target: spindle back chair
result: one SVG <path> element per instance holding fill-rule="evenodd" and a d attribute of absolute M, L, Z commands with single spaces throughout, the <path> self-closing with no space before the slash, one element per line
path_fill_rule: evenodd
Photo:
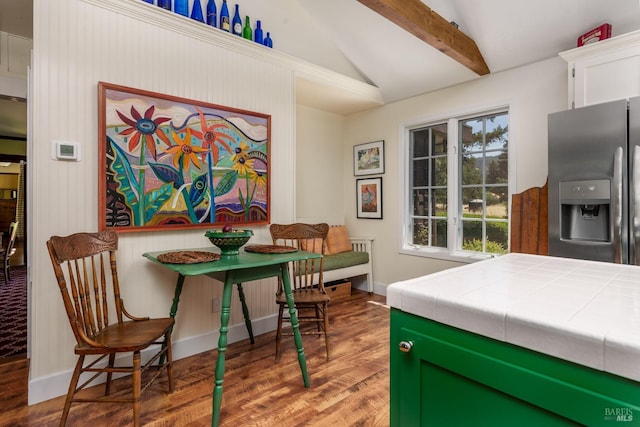
<path fill-rule="evenodd" d="M 329 322 L 328 305 L 331 300 L 324 287 L 323 275 L 323 258 L 307 259 L 289 263 L 289 274 L 291 278 L 291 286 L 300 327 L 300 332 L 305 335 L 325 335 L 326 359 L 330 360 L 329 329 Z M 291 246 L 305 251 L 323 253 L 325 248 L 329 225 L 325 223 L 313 224 L 297 223 L 293 224 L 273 224 L 269 227 L 274 245 L 280 245 Z M 279 306 L 278 321 L 276 337 L 276 361 L 279 361 L 281 352 L 281 338 L 283 334 L 283 323 L 290 323 L 290 318 L 285 314 L 286 300 L 281 281 L 276 294 L 276 302 Z M 309 322 L 317 324 L 315 329 L 304 328 L 304 324 Z M 287 331 L 287 336 L 293 333 Z"/>
<path fill-rule="evenodd" d="M 72 402 L 129 402 L 133 404 L 133 425 L 140 426 L 140 395 L 163 371 L 167 371 L 169 391 L 173 391 L 171 336 L 174 320 L 170 318 L 135 317 L 128 313 L 121 298 L 116 256 L 118 245 L 118 235 L 111 231 L 95 233 L 77 233 L 64 237 L 54 236 L 47 242 L 47 246 L 68 319 L 76 341 L 74 352 L 79 356 L 70 383 L 60 424 L 65 426 Z M 111 384 L 114 373 L 132 374 L 132 398 L 111 397 Z M 93 397 L 81 392 L 103 374 L 107 374 L 104 396 Z M 116 357 L 119 353 L 132 353 L 132 364 L 125 366 L 117 366 Z M 141 364 L 141 352 L 149 348 L 154 350 L 146 364 Z M 141 383 L 143 373 L 152 367 L 158 369 L 146 378 L 144 388 Z M 80 375 L 86 372 L 90 373 L 90 377 L 78 387 Z M 99 356 L 90 358 L 85 362 L 85 356 Z"/>

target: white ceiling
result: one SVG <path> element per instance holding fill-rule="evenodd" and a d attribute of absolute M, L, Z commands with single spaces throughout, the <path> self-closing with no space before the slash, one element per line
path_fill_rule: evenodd
<path fill-rule="evenodd" d="M 461 30 L 475 41 L 492 73 L 501 71 L 555 56 L 562 51 L 576 47 L 577 36 L 605 22 L 612 24 L 613 36 L 640 29 L 640 6 L 638 0 L 539 0 L 533 1 L 515 0 L 422 0 L 431 8 L 447 20 L 456 22 Z M 385 102 L 395 101 L 477 78 L 476 74 L 369 9 L 355 0 L 297 0 L 319 24 L 323 26 L 334 44 L 366 79 L 380 88 Z"/>
<path fill-rule="evenodd" d="M 274 48 L 286 53 L 378 87 L 386 103 L 407 98 L 478 78 L 476 74 L 379 15 L 355 0 L 237 0 L 240 4 L 254 16 L 259 16 L 274 38 Z M 579 35 L 605 22 L 611 23 L 613 36 L 640 29 L 640 0 L 539 0 L 533 1 L 515 0 L 423 0 L 429 7 L 449 21 L 455 21 L 461 30 L 475 41 L 492 73 L 553 57 L 562 51 L 574 48 Z M 32 38 L 32 0 L 0 0 L 0 30 L 26 37 Z"/>

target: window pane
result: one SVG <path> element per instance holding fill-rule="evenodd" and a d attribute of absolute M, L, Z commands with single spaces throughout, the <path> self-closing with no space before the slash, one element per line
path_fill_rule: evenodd
<path fill-rule="evenodd" d="M 508 183 L 508 155 L 506 151 L 500 151 L 498 152 L 492 152 L 487 154 L 486 163 L 486 181 L 488 184 L 503 183 Z"/>
<path fill-rule="evenodd" d="M 508 187 L 504 186 L 500 186 L 498 187 L 488 187 L 486 190 L 486 208 L 487 212 L 486 214 L 487 218 L 493 218 L 508 219 Z"/>
<path fill-rule="evenodd" d="M 431 246 L 445 248 L 447 247 L 447 219 L 435 219 L 430 221 L 432 226 L 432 239 Z"/>
<path fill-rule="evenodd" d="M 461 169 L 462 185 L 478 185 L 482 184 L 483 177 L 482 174 L 482 165 L 483 159 L 482 153 L 475 154 L 465 154 L 461 156 Z"/>
<path fill-rule="evenodd" d="M 483 143 L 483 122 L 482 118 L 476 118 L 463 121 L 460 122 L 459 133 L 460 131 L 460 142 L 461 152 L 464 153 L 481 150 Z"/>
<path fill-rule="evenodd" d="M 486 150 L 503 149 L 507 149 L 508 139 L 508 115 L 503 113 L 502 114 L 490 116 L 486 118 Z"/>
<path fill-rule="evenodd" d="M 428 207 L 429 209 L 428 189 L 414 189 L 413 194 L 413 215 L 420 216 L 426 216 L 429 214 Z"/>
<path fill-rule="evenodd" d="M 429 246 L 429 221 L 424 219 L 413 219 L 413 236 L 412 243 L 417 245 Z"/>
<path fill-rule="evenodd" d="M 418 160 L 413 160 L 413 187 L 425 186 L 429 185 L 428 166 L 428 159 L 422 159 Z"/>
<path fill-rule="evenodd" d="M 413 144 L 413 150 L 412 157 L 423 157 L 428 156 L 429 140 L 429 128 L 426 129 L 416 130 L 412 132 Z"/>
<path fill-rule="evenodd" d="M 484 252 L 483 241 L 482 225 L 483 225 L 482 221 L 463 221 L 462 232 L 462 249 L 471 251 Z"/>
<path fill-rule="evenodd" d="M 441 247 L 446 248 L 447 246 L 446 238 L 447 234 L 447 223 L 446 219 L 440 220 L 433 220 L 415 219 L 413 222 L 413 244 L 417 245 Z"/>
<path fill-rule="evenodd" d="M 475 218 L 481 218 L 483 213 L 483 206 L 482 191 L 481 187 L 471 187 L 462 189 L 462 197 L 463 213 L 463 217 L 468 218 L 474 217 Z"/>
<path fill-rule="evenodd" d="M 507 253 L 508 243 L 508 222 L 486 222 L 486 252 L 500 254 Z"/>
<path fill-rule="evenodd" d="M 433 197 L 435 203 L 432 210 L 430 211 L 430 215 L 433 216 L 443 217 L 447 218 L 447 211 L 448 207 L 447 198 L 447 188 L 443 189 L 437 189 L 432 191 Z"/>
<path fill-rule="evenodd" d="M 432 129 L 432 138 L 433 140 L 432 155 L 437 155 L 446 154 L 447 146 L 447 127 L 446 123 L 441 125 L 433 126 Z"/>
<path fill-rule="evenodd" d="M 432 184 L 436 186 L 447 186 L 447 158 L 443 156 L 433 158 L 432 163 L 432 167 L 435 172 Z"/>

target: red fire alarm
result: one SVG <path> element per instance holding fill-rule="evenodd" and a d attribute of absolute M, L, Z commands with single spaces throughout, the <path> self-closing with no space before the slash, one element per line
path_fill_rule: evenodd
<path fill-rule="evenodd" d="M 605 23 L 585 33 L 578 37 L 577 42 L 578 47 L 588 44 L 594 43 L 611 37 L 611 24 Z"/>

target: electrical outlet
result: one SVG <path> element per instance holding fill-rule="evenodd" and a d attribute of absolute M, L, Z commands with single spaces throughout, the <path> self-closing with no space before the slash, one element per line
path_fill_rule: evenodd
<path fill-rule="evenodd" d="M 221 311 L 221 303 L 219 297 L 215 297 L 213 298 L 212 299 L 212 313 L 217 313 Z"/>

